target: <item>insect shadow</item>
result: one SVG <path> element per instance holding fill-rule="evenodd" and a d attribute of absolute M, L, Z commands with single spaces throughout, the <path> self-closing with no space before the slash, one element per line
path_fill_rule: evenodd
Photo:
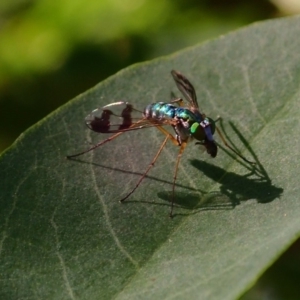
<path fill-rule="evenodd" d="M 211 192 L 202 190 L 197 194 L 176 193 L 176 198 L 175 202 L 177 206 L 194 211 L 186 214 L 182 213 L 177 213 L 177 215 L 185 215 L 194 214 L 200 211 L 207 210 L 215 210 L 232 209 L 243 201 L 254 199 L 259 203 L 268 203 L 280 197 L 284 190 L 272 184 L 272 182 L 267 172 L 259 160 L 257 156 L 244 137 L 232 122 L 229 122 L 229 125 L 250 153 L 256 163 L 255 165 L 249 165 L 242 161 L 237 159 L 234 155 L 221 145 L 217 144 L 225 153 L 231 157 L 248 170 L 248 174 L 240 175 L 233 172 L 229 172 L 222 168 L 204 161 L 196 159 L 190 160 L 191 165 L 205 176 L 211 179 L 219 184 L 219 190 Z M 220 125 L 222 130 L 232 147 L 237 148 L 227 134 L 221 120 Z M 165 200 L 170 199 L 170 192 L 159 192 L 159 197 Z"/>
<path fill-rule="evenodd" d="M 283 189 L 273 185 L 271 180 L 257 156 L 244 137 L 232 122 L 228 122 L 231 128 L 252 156 L 256 164 L 248 164 L 240 160 L 228 150 L 218 143 L 218 146 L 227 154 L 248 170 L 248 174 L 241 175 L 231 172 L 229 172 L 222 168 L 201 160 L 195 159 L 190 160 L 191 165 L 200 171 L 199 177 L 203 175 L 210 178 L 221 186 L 218 191 L 207 191 L 176 183 L 174 186 L 184 188 L 190 192 L 182 192 L 176 191 L 174 202 L 175 206 L 190 210 L 188 213 L 177 213 L 173 215 L 190 215 L 206 210 L 221 210 L 232 209 L 243 201 L 254 199 L 259 203 L 268 203 L 279 197 L 283 193 Z M 140 200 L 128 200 L 124 203 L 145 203 L 158 206 L 170 206 L 170 199 L 172 199 L 172 191 L 163 191 L 156 193 L 158 197 L 166 201 L 165 203 L 155 201 L 139 199 Z M 93 166 L 129 174 L 142 175 L 143 173 L 120 169 L 115 167 L 111 167 L 96 163 L 83 161 L 78 159 L 73 159 L 79 163 L 88 164 L 92 164 Z M 224 128 L 222 120 L 220 118 L 220 126 L 229 143 L 237 151 L 239 150 L 232 141 Z M 171 186 L 173 182 L 148 175 L 144 177 L 146 178 L 164 183 Z"/>
<path fill-rule="evenodd" d="M 104 169 L 122 173 L 127 174 L 141 176 L 145 173 L 141 172 L 138 172 L 119 168 L 115 167 L 112 167 L 98 163 L 83 160 L 75 158 L 73 158 L 69 159 L 77 163 L 85 165 L 90 165 L 96 168 L 102 168 Z M 171 181 L 155 177 L 156 176 L 146 175 L 145 178 L 159 182 L 172 186 L 173 182 Z M 186 189 L 198 191 L 200 190 L 196 189 L 195 189 L 187 185 L 179 184 L 181 183 L 176 183 L 176 187 L 180 187 Z M 123 203 L 137 202 L 142 202 L 140 201 L 128 200 Z M 150 202 L 148 203 L 154 203 L 152 202 L 148 201 Z"/>

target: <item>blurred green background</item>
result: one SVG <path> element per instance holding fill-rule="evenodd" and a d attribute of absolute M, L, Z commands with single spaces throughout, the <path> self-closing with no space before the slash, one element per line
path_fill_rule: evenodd
<path fill-rule="evenodd" d="M 175 51 L 211 38 L 256 21 L 271 18 L 281 13 L 277 7 L 269 1 L 257 0 L 125 0 L 59 0 L 1 0 L 0 5 L 0 152 L 10 145 L 23 131 L 65 102 L 128 65 L 171 53 Z"/>
<path fill-rule="evenodd" d="M 0 5 L 0 152 L 10 145 L 24 130 L 70 99 L 123 68 L 136 62 L 140 62 L 173 52 L 225 33 L 256 21 L 268 19 L 284 15 L 300 13 L 299 1 L 285 0 L 264 1 L 260 0 L 109 0 L 59 0 L 1 0 Z M 255 288 L 245 295 L 243 299 L 291 299 L 297 292 L 300 281 L 300 258 L 298 254 L 299 245 L 295 244 L 279 261 L 266 272 Z"/>

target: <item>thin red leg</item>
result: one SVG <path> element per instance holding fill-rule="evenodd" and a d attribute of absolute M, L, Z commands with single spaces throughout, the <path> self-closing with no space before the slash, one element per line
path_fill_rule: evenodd
<path fill-rule="evenodd" d="M 121 131 L 123 132 L 119 132 L 108 138 L 100 142 L 88 149 L 82 152 L 72 155 L 65 156 L 69 159 L 69 158 L 73 158 L 84 154 L 89 152 L 103 145 L 104 144 L 113 140 L 125 132 L 128 132 L 126 131 Z M 138 127 L 139 123 L 140 123 L 145 120 L 143 119 L 140 120 L 128 128 L 131 128 Z"/>
<path fill-rule="evenodd" d="M 226 147 L 227 147 L 243 160 L 248 163 L 254 165 L 257 163 L 253 162 L 252 162 L 248 160 L 240 154 L 233 148 L 229 145 L 223 136 L 219 128 L 216 125 L 216 130 L 218 133 L 222 141 Z"/>
<path fill-rule="evenodd" d="M 116 138 L 123 133 L 125 132 L 120 132 L 100 142 L 88 149 L 82 152 L 72 155 L 65 156 L 69 159 L 70 158 L 71 158 L 79 156 L 89 152 L 97 148 L 110 141 L 111 141 Z"/>
<path fill-rule="evenodd" d="M 169 135 L 167 135 L 165 139 L 161 145 L 157 153 L 152 161 L 149 165 L 147 169 L 144 173 L 140 178 L 135 187 L 123 198 L 119 201 L 121 202 L 125 201 L 130 195 L 134 193 L 134 192 L 138 187 L 145 177 L 150 170 L 154 165 L 161 152 L 164 147 L 166 143 L 169 138 Z"/>
<path fill-rule="evenodd" d="M 169 216 L 172 218 L 173 216 L 173 211 L 175 195 L 175 185 L 177 177 L 179 163 L 182 155 L 184 151 L 187 144 L 186 142 L 183 142 L 180 147 L 179 153 L 178 154 L 176 163 L 174 176 L 173 181 L 172 195 L 172 199 L 171 208 Z"/>

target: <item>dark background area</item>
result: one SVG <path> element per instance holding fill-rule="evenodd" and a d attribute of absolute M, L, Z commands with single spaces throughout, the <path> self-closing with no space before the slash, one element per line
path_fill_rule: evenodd
<path fill-rule="evenodd" d="M 57 1 L 13 0 L 0 3 L 0 152 L 10 145 L 24 130 L 64 103 L 121 69 L 132 64 L 168 54 L 256 21 L 270 18 L 280 15 L 278 9 L 268 1 L 254 0 L 250 1 L 224 0 L 201 1 L 191 0 L 172 1 L 168 0 L 103 0 L 78 3 L 65 0 Z"/>
<path fill-rule="evenodd" d="M 300 8 L 289 6 L 289 0 L 264 1 L 260 0 L 182 0 L 178 1 L 166 0 L 110 0 L 72 1 L 3 0 L 0 4 L 0 152 L 11 145 L 22 132 L 68 100 L 85 91 L 109 76 L 132 64 L 168 54 L 254 22 L 300 12 Z M 299 294 L 300 272 L 300 258 L 299 253 L 300 245 L 299 240 L 265 273 L 256 285 L 242 299 L 296 299 Z"/>

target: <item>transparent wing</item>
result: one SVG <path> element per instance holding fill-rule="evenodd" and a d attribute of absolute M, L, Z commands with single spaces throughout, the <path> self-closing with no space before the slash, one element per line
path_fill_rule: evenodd
<path fill-rule="evenodd" d="M 116 102 L 94 110 L 85 118 L 85 122 L 88 127 L 92 130 L 99 133 L 115 133 L 136 130 L 152 127 L 168 125 L 171 125 L 171 120 L 149 120 L 144 117 L 142 111 L 134 108 L 130 103 L 121 101 L 120 102 Z"/>
<path fill-rule="evenodd" d="M 171 73 L 173 77 L 178 88 L 184 96 L 191 106 L 195 107 L 199 109 L 199 108 L 196 95 L 195 90 L 193 86 L 190 82 L 184 75 L 177 71 L 173 70 L 172 69 Z"/>

